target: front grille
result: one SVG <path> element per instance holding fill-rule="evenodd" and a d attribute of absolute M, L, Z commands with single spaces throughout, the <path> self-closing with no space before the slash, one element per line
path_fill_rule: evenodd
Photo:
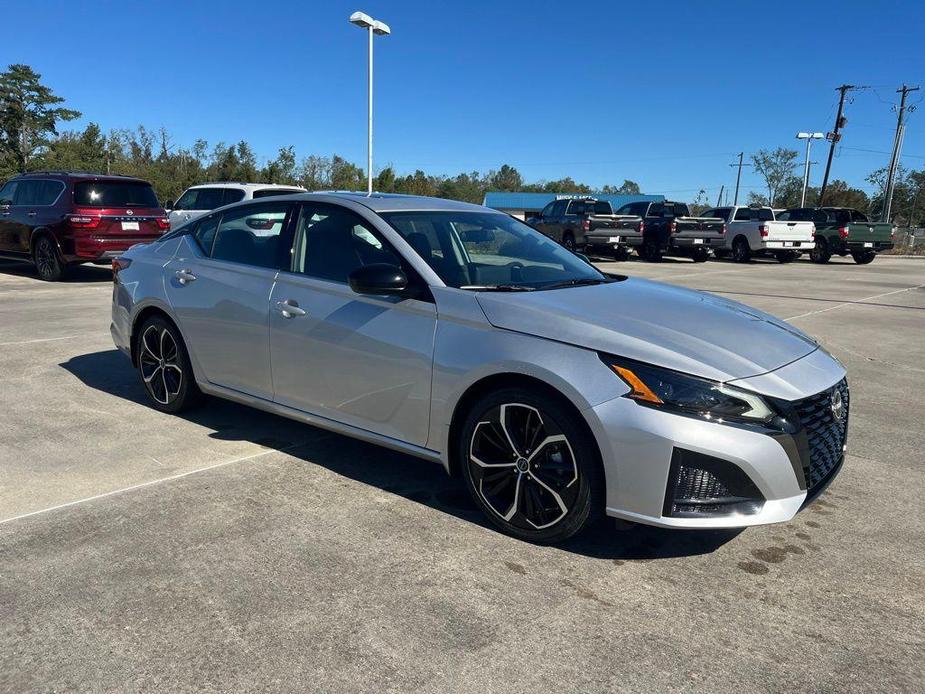
<path fill-rule="evenodd" d="M 807 450 L 802 460 L 807 492 L 810 497 L 816 488 L 826 482 L 842 461 L 844 454 L 848 426 L 849 392 L 846 380 L 844 379 L 833 387 L 817 394 L 793 403 L 795 409 L 806 435 Z M 836 392 L 841 397 L 842 410 L 840 414 L 836 413 L 833 403 L 837 399 Z"/>

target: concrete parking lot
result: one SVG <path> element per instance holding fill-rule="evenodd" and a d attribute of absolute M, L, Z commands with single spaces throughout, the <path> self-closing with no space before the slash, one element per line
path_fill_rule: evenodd
<path fill-rule="evenodd" d="M 774 313 L 814 335 L 847 366 L 852 392 L 849 457 L 842 473 L 821 499 L 790 523 L 735 532 L 672 532 L 612 523 L 558 548 L 538 547 L 505 537 L 488 527 L 461 488 L 432 464 L 219 400 L 178 419 L 148 408 L 138 377 L 108 337 L 110 277 L 107 269 L 85 267 L 67 284 L 42 284 L 25 265 L 0 262 L 0 691 L 430 691 L 434 692 L 665 691 L 921 691 L 925 670 L 925 435 L 925 261 L 880 257 L 867 267 L 839 259 L 826 266 L 758 261 L 745 266 L 722 262 L 604 263 L 603 268 L 714 292 Z"/>

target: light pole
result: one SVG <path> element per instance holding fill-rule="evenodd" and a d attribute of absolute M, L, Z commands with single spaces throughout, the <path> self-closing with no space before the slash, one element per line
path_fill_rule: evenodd
<path fill-rule="evenodd" d="M 811 133 L 805 132 L 800 132 L 796 135 L 797 139 L 806 139 L 806 156 L 804 168 L 804 173 L 800 208 L 805 206 L 805 200 L 809 177 L 810 155 L 812 139 L 822 139 L 826 136 L 822 133 L 816 132 Z"/>
<path fill-rule="evenodd" d="M 367 174 L 368 182 L 368 195 L 372 195 L 373 189 L 373 85 L 373 35 L 390 35 L 390 27 L 386 24 L 374 19 L 362 12 L 354 12 L 349 18 L 350 22 L 358 27 L 366 29 L 368 33 L 368 155 Z"/>

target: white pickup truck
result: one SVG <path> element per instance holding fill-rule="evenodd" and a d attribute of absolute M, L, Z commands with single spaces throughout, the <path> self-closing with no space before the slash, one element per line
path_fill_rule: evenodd
<path fill-rule="evenodd" d="M 727 226 L 724 246 L 713 250 L 717 257 L 724 257 L 731 254 L 733 261 L 746 263 L 755 255 L 772 255 L 781 263 L 790 262 L 804 252 L 808 252 L 814 248 L 814 240 L 815 228 L 812 222 L 776 221 L 773 209 L 769 207 L 756 207 L 733 206 L 715 208 L 704 212 L 702 216 L 723 218 Z"/>

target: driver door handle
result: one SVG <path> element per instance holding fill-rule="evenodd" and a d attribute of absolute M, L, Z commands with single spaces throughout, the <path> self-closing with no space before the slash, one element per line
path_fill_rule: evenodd
<path fill-rule="evenodd" d="M 175 275 L 178 279 L 181 285 L 185 285 L 196 280 L 198 278 L 187 269 L 182 269 L 177 271 L 176 271 Z"/>
<path fill-rule="evenodd" d="M 276 302 L 276 307 L 283 317 L 289 319 L 306 315 L 306 311 L 299 307 L 298 302 L 291 299 Z"/>

